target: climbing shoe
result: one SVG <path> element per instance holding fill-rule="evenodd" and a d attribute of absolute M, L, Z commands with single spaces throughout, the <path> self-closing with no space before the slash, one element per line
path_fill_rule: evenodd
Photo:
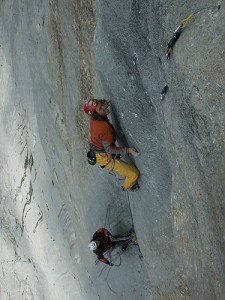
<path fill-rule="evenodd" d="M 133 192 L 138 191 L 140 188 L 139 184 L 138 183 L 134 184 L 130 189 L 127 190 L 129 190 Z M 126 191 L 127 189 L 125 189 L 122 185 L 121 187 L 123 191 Z"/>
<path fill-rule="evenodd" d="M 137 183 L 136 183 L 129 189 L 133 192 L 138 191 L 140 188 L 139 184 Z"/>

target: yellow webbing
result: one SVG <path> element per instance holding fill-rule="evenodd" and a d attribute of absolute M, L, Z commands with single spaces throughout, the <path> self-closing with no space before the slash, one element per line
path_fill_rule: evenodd
<path fill-rule="evenodd" d="M 186 18 L 181 21 L 180 26 L 181 24 L 183 29 L 184 28 L 189 20 L 196 14 L 194 13 L 190 13 L 192 14 L 189 14 Z"/>

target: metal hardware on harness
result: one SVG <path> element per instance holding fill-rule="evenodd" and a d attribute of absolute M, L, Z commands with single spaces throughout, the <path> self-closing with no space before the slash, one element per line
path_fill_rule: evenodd
<path fill-rule="evenodd" d="M 115 164 L 115 160 L 116 156 L 112 156 L 112 171 L 113 171 Z"/>

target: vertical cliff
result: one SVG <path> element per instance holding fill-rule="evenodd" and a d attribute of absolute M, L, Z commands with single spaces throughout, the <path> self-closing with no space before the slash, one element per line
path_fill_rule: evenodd
<path fill-rule="evenodd" d="M 224 60 L 225 50 L 224 3 L 193 1 L 181 4 L 176 0 L 167 1 L 71 0 L 27 1 L 1 0 L 0 5 L 0 176 L 1 182 L 0 225 L 0 248 L 1 252 L 0 285 L 0 299 L 171 299 L 224 299 L 224 261 L 225 252 L 224 225 L 224 150 L 225 146 L 224 125 Z M 121 178 L 95 166 L 88 166 L 86 159 L 89 135 L 88 119 L 83 112 L 83 100 L 92 96 L 111 100 L 111 117 L 118 134 L 118 142 L 122 145 L 134 146 L 142 153 L 134 162 L 141 171 L 140 191 L 124 193 L 121 189 Z M 96 228 L 104 226 L 116 234 L 127 231 L 134 225 L 143 259 L 136 245 L 122 253 L 120 249 L 113 251 L 111 259 L 116 264 L 111 268 L 95 262 L 96 257 L 86 247 Z M 174 47 L 170 61 L 166 60 L 165 52 L 167 44 L 179 22 L 192 12 L 196 13 L 188 23 Z M 167 82 L 169 89 L 162 102 L 160 96 L 161 90 Z"/>

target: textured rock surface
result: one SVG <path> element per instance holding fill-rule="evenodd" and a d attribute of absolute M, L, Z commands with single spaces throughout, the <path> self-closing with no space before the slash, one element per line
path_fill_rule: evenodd
<path fill-rule="evenodd" d="M 223 299 L 225 292 L 225 240 L 224 167 L 225 163 L 224 104 L 225 19 L 224 0 L 219 11 L 214 1 L 186 1 L 182 6 L 178 0 L 164 1 L 77 0 L 19 1 L 0 1 L 0 137 L 1 141 L 0 156 L 1 201 L 0 206 L 0 248 L 1 252 L 0 287 L 0 299 L 211 299 Z M 88 147 L 88 121 L 83 112 L 83 99 L 91 96 L 109 98 L 112 103 L 112 119 L 117 130 L 120 144 L 135 146 L 142 155 L 134 160 L 142 174 L 140 180 L 141 190 L 136 193 L 123 193 L 120 188 L 121 180 L 96 166 L 90 168 L 86 161 L 86 151 Z M 106 226 L 115 234 L 129 230 L 133 223 L 143 256 L 141 260 L 137 247 L 130 247 L 122 254 L 120 250 L 112 252 L 113 268 L 95 263 L 95 258 L 86 247 L 94 231 L 99 227 Z M 166 46 L 179 22 L 190 13 L 200 10 L 188 24 L 174 48 L 170 62 L 165 56 Z M 166 82 L 170 88 L 162 103 L 160 93 Z"/>

